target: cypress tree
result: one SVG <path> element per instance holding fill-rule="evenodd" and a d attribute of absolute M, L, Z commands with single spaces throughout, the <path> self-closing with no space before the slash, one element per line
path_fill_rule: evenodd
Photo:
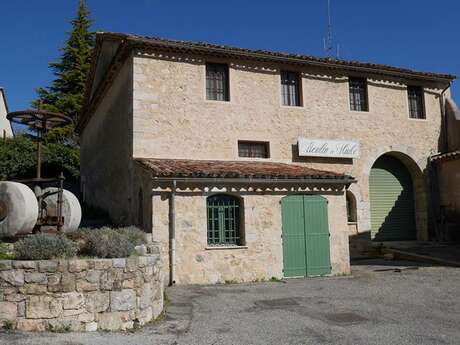
<path fill-rule="evenodd" d="M 78 120 L 78 115 L 83 103 L 87 73 L 89 72 L 91 53 L 94 46 L 94 33 L 89 30 L 92 22 L 89 18 L 89 11 L 84 0 L 80 0 L 76 18 L 71 21 L 72 29 L 64 46 L 61 50 L 61 56 L 59 61 L 50 63 L 49 66 L 53 71 L 56 78 L 50 87 L 37 89 L 38 99 L 33 104 L 36 108 L 41 100 L 43 106 L 41 107 L 45 110 L 63 113 L 71 117 L 75 124 Z M 47 136 L 50 141 L 63 141 L 73 135 L 73 126 L 68 126 L 68 128 L 52 130 Z"/>

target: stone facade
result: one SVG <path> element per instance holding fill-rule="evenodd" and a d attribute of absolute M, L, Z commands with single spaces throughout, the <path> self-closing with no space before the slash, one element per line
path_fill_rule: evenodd
<path fill-rule="evenodd" d="M 281 200 L 287 192 L 269 193 L 241 192 L 237 194 L 242 198 L 244 210 L 244 241 L 243 246 L 235 247 L 216 247 L 208 246 L 207 237 L 206 197 L 213 193 L 198 193 L 183 192 L 176 196 L 176 210 L 178 217 L 176 223 L 176 272 L 175 283 L 180 284 L 206 284 L 213 283 L 264 281 L 272 278 L 283 279 L 283 257 L 281 237 Z M 328 217 L 330 236 L 332 275 L 350 273 L 348 246 L 348 235 L 346 225 L 346 211 L 345 198 L 342 192 L 332 193 L 325 192 L 321 194 L 328 200 L 329 210 Z M 168 195 L 163 193 L 158 193 L 153 196 L 153 209 L 155 213 L 153 228 L 153 236 L 155 240 L 163 244 L 163 271 L 168 273 Z"/>
<path fill-rule="evenodd" d="M 167 269 L 169 248 L 168 189 L 155 189 L 152 197 L 153 184 L 148 173 L 137 168 L 133 160 L 138 158 L 249 160 L 238 156 L 238 140 L 270 142 L 270 161 L 303 165 L 314 168 L 342 173 L 356 177 L 357 183 L 348 187 L 356 200 L 357 223 L 348 229 L 345 198 L 343 191 L 334 195 L 314 190 L 328 198 L 333 274 L 349 273 L 348 233 L 370 234 L 369 173 L 376 160 L 386 154 L 396 157 L 406 166 L 412 176 L 414 188 L 417 237 L 421 241 L 428 238 L 428 192 L 425 173 L 428 157 L 440 150 L 442 127 L 439 97 L 446 84 L 441 81 L 393 76 L 295 64 L 251 60 L 243 57 L 225 57 L 204 53 L 179 53 L 152 47 L 132 49 L 82 132 L 82 176 L 86 195 L 92 192 L 91 203 L 104 205 L 114 219 L 140 225 L 162 244 L 163 264 Z M 246 193 L 235 191 L 244 199 L 246 243 L 244 249 L 206 249 L 206 190 L 195 191 L 193 186 L 183 186 L 182 194 L 177 196 L 177 244 L 176 283 L 208 283 L 268 279 L 282 276 L 282 254 L 280 198 L 297 190 L 285 190 L 275 195 L 262 192 Z M 297 147 L 298 137 L 360 141 L 361 157 L 353 159 L 299 157 Z M 228 64 L 230 102 L 206 100 L 205 67 L 207 62 Z M 302 107 L 282 106 L 280 90 L 280 73 L 283 69 L 300 72 Z M 366 77 L 368 89 L 369 111 L 363 112 L 350 111 L 348 77 Z M 426 119 L 409 119 L 407 84 L 423 86 Z M 107 155 L 102 158 L 97 149 L 102 142 Z M 109 144 L 116 135 L 123 147 Z M 96 76 L 104 75 L 104 68 L 96 66 Z M 226 190 L 232 191 L 232 186 L 220 186 Z"/>
<path fill-rule="evenodd" d="M 84 259 L 29 261 L 0 261 L 0 323 L 10 323 L 14 329 L 24 331 L 68 331 L 125 330 L 144 324 L 158 317 L 163 309 L 163 286 L 158 255 L 150 255 L 129 258 L 113 259 Z"/>

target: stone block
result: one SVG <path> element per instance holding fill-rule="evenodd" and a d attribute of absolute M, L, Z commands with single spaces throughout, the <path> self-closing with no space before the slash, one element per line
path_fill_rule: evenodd
<path fill-rule="evenodd" d="M 101 330 L 105 330 L 109 331 L 120 330 L 123 324 L 122 317 L 121 313 L 117 312 L 109 312 L 105 313 L 102 313 L 97 316 L 99 328 Z"/>
<path fill-rule="evenodd" d="M 134 309 L 136 306 L 136 295 L 134 290 L 129 289 L 125 289 L 120 291 L 114 291 L 110 292 L 110 305 L 111 311 L 126 311 Z"/>
<path fill-rule="evenodd" d="M 138 258 L 134 257 L 132 258 L 127 258 L 126 261 L 126 266 L 124 271 L 127 272 L 133 272 L 137 270 L 138 268 Z"/>
<path fill-rule="evenodd" d="M 152 307 L 148 307 L 148 308 L 141 310 L 140 309 L 137 313 L 137 318 L 139 321 L 141 325 L 144 325 L 146 323 L 150 322 L 153 318 L 153 309 Z"/>
<path fill-rule="evenodd" d="M 3 281 L 14 286 L 20 286 L 24 285 L 24 272 L 21 270 L 6 270 L 4 271 L 0 271 L 0 282 Z"/>
<path fill-rule="evenodd" d="M 30 332 L 41 332 L 46 331 L 46 326 L 47 324 L 45 320 L 29 319 L 18 319 L 17 322 L 16 326 L 17 330 L 21 331 Z"/>
<path fill-rule="evenodd" d="M 67 293 L 63 293 L 62 296 L 62 301 L 63 309 L 79 309 L 83 307 L 85 303 L 85 298 L 83 294 L 78 292 L 69 292 Z"/>
<path fill-rule="evenodd" d="M 93 313 L 87 312 L 85 311 L 77 316 L 77 320 L 81 322 L 88 323 L 86 322 L 91 322 L 95 320 L 95 314 Z"/>
<path fill-rule="evenodd" d="M 26 302 L 26 317 L 32 319 L 46 319 L 55 318 L 59 316 L 62 311 L 62 303 L 57 299 L 53 297 L 44 295 L 46 296 L 30 296 Z"/>
<path fill-rule="evenodd" d="M 29 283 L 46 284 L 47 284 L 47 276 L 45 273 L 31 272 L 25 272 L 24 274 L 24 278 L 25 282 Z"/>
<path fill-rule="evenodd" d="M 27 283 L 22 287 L 18 290 L 23 294 L 30 295 L 39 295 L 46 294 L 47 290 L 47 286 L 45 285 L 35 284 L 31 284 Z"/>
<path fill-rule="evenodd" d="M 99 282 L 101 275 L 103 272 L 99 270 L 89 270 L 86 275 L 86 280 L 91 283 L 99 283 Z"/>
<path fill-rule="evenodd" d="M 99 286 L 99 284 L 97 283 L 91 283 L 85 280 L 81 279 L 80 279 L 76 281 L 76 291 L 81 292 L 93 291 L 98 290 Z"/>
<path fill-rule="evenodd" d="M 97 259 L 93 260 L 94 264 L 94 268 L 98 270 L 103 270 L 108 269 L 112 267 L 112 260 L 110 259 Z"/>
<path fill-rule="evenodd" d="M 68 271 L 71 272 L 80 272 L 88 269 L 89 267 L 88 261 L 86 260 L 80 259 L 76 259 L 74 260 L 69 260 L 68 263 Z"/>
<path fill-rule="evenodd" d="M 28 269 L 32 270 L 36 269 L 36 262 L 34 261 L 30 261 L 17 260 L 13 261 L 13 267 L 19 269 Z"/>
<path fill-rule="evenodd" d="M 25 311 L 26 305 L 25 301 L 20 301 L 22 302 L 17 302 L 17 316 L 20 317 L 25 317 Z"/>
<path fill-rule="evenodd" d="M 76 283 L 74 275 L 70 273 L 63 273 L 61 277 L 60 291 L 64 292 L 68 292 L 75 291 L 76 287 Z"/>
<path fill-rule="evenodd" d="M 98 312 L 96 313 L 107 311 L 110 305 L 110 293 L 108 292 L 91 292 L 85 294 L 86 296 L 86 309 L 91 312 Z"/>
<path fill-rule="evenodd" d="M 12 294 L 4 295 L 4 299 L 5 301 L 16 302 L 24 301 L 26 298 L 26 296 L 22 294 L 18 293 L 14 293 Z"/>
<path fill-rule="evenodd" d="M 114 268 L 125 268 L 126 264 L 126 259 L 122 258 L 115 258 L 117 259 L 112 259 L 112 264 Z"/>
<path fill-rule="evenodd" d="M 55 274 L 50 274 L 47 276 L 48 286 L 55 286 L 60 284 L 61 277 L 61 273 L 53 273 Z"/>
<path fill-rule="evenodd" d="M 45 272 L 52 273 L 56 272 L 58 268 L 59 262 L 55 260 L 42 260 L 38 262 L 39 271 L 41 272 Z"/>
<path fill-rule="evenodd" d="M 98 326 L 97 322 L 90 322 L 85 324 L 85 331 L 88 332 L 92 332 L 97 331 L 98 327 Z"/>
<path fill-rule="evenodd" d="M 7 302 L 3 301 L 5 302 L 0 302 L 0 321 L 8 320 L 9 321 L 14 321 L 18 315 L 17 310 L 18 312 L 18 309 L 16 303 L 12 302 Z"/>
<path fill-rule="evenodd" d="M 152 297 L 153 297 L 151 285 L 147 283 L 140 290 L 140 294 L 138 302 L 138 308 L 143 309 L 150 307 L 152 303 Z"/>

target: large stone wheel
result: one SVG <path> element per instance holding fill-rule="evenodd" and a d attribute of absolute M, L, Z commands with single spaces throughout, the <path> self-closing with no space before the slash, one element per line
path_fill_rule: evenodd
<path fill-rule="evenodd" d="M 80 204 L 77 198 L 73 193 L 69 191 L 64 189 L 63 192 L 63 200 L 62 215 L 64 218 L 64 223 L 62 227 L 62 232 L 72 232 L 78 229 L 82 216 L 82 212 Z M 57 216 L 57 206 L 58 194 L 56 193 L 45 197 L 43 201 L 44 210 L 48 216 Z M 58 189 L 54 187 L 45 188 L 42 192 L 42 194 L 49 192 L 57 192 Z"/>
<path fill-rule="evenodd" d="M 26 234 L 31 233 L 37 221 L 38 215 L 38 205 L 36 197 L 33 191 L 27 186 L 23 184 L 15 182 L 4 181 L 0 183 L 0 237 L 10 237 L 19 234 Z"/>

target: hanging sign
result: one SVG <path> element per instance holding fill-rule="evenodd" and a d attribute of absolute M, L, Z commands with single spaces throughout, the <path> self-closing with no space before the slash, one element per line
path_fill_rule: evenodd
<path fill-rule="evenodd" d="M 299 156 L 323 157 L 338 158 L 358 158 L 360 154 L 360 145 L 358 141 L 330 140 L 317 139 L 299 138 L 298 143 Z"/>

